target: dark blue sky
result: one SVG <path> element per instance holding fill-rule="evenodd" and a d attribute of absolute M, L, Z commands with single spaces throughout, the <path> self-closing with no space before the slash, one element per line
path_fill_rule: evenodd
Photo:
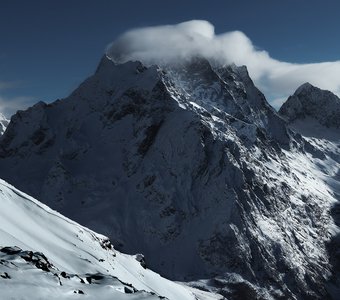
<path fill-rule="evenodd" d="M 131 28 L 151 25 L 172 24 L 193 19 L 204 19 L 215 25 L 216 33 L 237 30 L 243 31 L 253 42 L 256 46 L 269 52 L 272 57 L 282 61 L 305 63 L 309 62 L 332 61 L 340 59 L 339 18 L 340 2 L 329 0 L 287 0 L 283 1 L 265 0 L 175 1 L 154 0 L 134 1 L 129 0 L 121 1 L 88 1 L 84 0 L 34 1 L 0 0 L 0 108 L 8 113 L 12 109 L 23 107 L 40 100 L 48 102 L 68 95 L 77 85 L 94 71 L 107 44 L 114 40 L 119 34 Z"/>

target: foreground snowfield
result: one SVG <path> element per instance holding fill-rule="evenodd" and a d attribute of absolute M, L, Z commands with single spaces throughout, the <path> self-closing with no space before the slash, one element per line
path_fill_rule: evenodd
<path fill-rule="evenodd" d="M 221 299 L 221 296 L 209 294 L 191 289 L 163 278 L 150 270 L 144 268 L 135 256 L 125 255 L 113 249 L 107 238 L 92 231 L 68 219 L 15 188 L 4 181 L 0 179 L 0 299 L 116 299 L 158 299 L 193 300 L 197 299 L 206 300 Z"/>

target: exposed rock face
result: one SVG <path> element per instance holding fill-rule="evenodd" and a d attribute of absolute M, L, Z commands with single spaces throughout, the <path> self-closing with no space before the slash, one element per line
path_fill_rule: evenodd
<path fill-rule="evenodd" d="M 180 280 L 195 280 L 215 277 L 205 284 L 223 292 L 226 297 L 238 299 L 325 299 L 328 295 L 324 283 L 332 274 L 325 243 L 331 239 L 330 229 L 334 222 L 328 211 L 335 198 L 313 156 L 305 152 L 303 139 L 289 130 L 285 122 L 270 106 L 261 92 L 254 86 L 244 66 L 213 67 L 206 59 L 198 58 L 174 66 L 146 67 L 139 62 L 128 62 L 118 66 L 105 56 L 94 74 L 66 99 L 48 105 L 41 103 L 15 115 L 1 141 L 0 176 L 70 217 L 111 237 L 115 245 L 125 251 L 144 254 L 149 267 L 168 277 Z M 325 156 L 325 164 L 330 163 L 329 158 Z"/>

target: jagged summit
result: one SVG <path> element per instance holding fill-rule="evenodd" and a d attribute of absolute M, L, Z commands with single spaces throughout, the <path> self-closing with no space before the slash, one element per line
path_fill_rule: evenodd
<path fill-rule="evenodd" d="M 298 87 L 294 94 L 295 95 L 302 93 L 307 93 L 305 92 L 312 90 L 310 89 L 314 89 L 318 88 L 314 86 L 308 82 L 305 83 Z"/>
<path fill-rule="evenodd" d="M 305 119 L 307 117 L 317 120 L 320 124 L 329 127 L 333 127 L 340 128 L 340 100 L 338 96 L 329 91 L 318 88 L 309 83 L 305 83 L 299 87 L 293 95 L 289 97 L 287 101 L 282 106 L 279 111 L 280 114 L 290 122 L 297 120 Z"/>
<path fill-rule="evenodd" d="M 316 87 L 311 84 L 312 83 L 306 82 L 302 84 L 301 84 L 296 90 L 294 94 L 298 94 L 302 92 L 302 93 L 306 91 L 311 89 L 316 88 Z"/>

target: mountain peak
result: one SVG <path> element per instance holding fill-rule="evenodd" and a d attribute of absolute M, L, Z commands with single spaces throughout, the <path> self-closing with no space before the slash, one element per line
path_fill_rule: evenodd
<path fill-rule="evenodd" d="M 299 88 L 295 91 L 294 95 L 299 94 L 304 92 L 309 91 L 313 89 L 317 89 L 318 88 L 314 86 L 308 82 L 305 83 L 298 87 Z"/>
<path fill-rule="evenodd" d="M 113 67 L 111 66 L 116 64 L 106 55 L 103 55 L 99 63 L 95 73 L 97 73 L 109 67 Z"/>
<path fill-rule="evenodd" d="M 105 76 L 109 72 L 113 72 L 111 71 L 118 68 L 121 69 L 129 70 L 133 72 L 137 70 L 142 71 L 148 69 L 139 61 L 128 61 L 124 63 L 119 63 L 114 62 L 111 58 L 106 55 L 104 55 L 101 59 L 96 70 L 95 74 L 99 74 L 104 73 Z"/>
<path fill-rule="evenodd" d="M 290 96 L 280 109 L 279 113 L 290 122 L 300 119 L 304 119 L 307 117 L 317 120 L 322 125 L 329 127 L 340 127 L 340 98 L 328 90 L 323 90 L 307 82 L 299 87 L 292 96 Z"/>
<path fill-rule="evenodd" d="M 285 236 L 291 236 L 304 224 L 299 210 L 290 204 L 289 188 L 302 185 L 287 171 L 277 173 L 281 170 L 290 170 L 288 150 L 296 146 L 286 124 L 268 104 L 264 96 L 253 83 L 245 67 L 227 66 L 220 68 L 203 58 L 198 57 L 184 63 L 165 66 L 146 66 L 137 61 L 117 64 L 104 55 L 95 74 L 86 80 L 70 97 L 50 105 L 38 105 L 14 118 L 0 142 L 0 177 L 15 183 L 26 192 L 42 199 L 48 204 L 78 221 L 110 236 L 117 247 L 131 253 L 144 253 L 149 265 L 162 274 L 177 280 L 194 280 L 231 272 L 240 275 L 236 288 L 235 280 L 228 277 L 222 286 L 226 286 L 236 295 L 246 286 L 251 286 L 252 299 L 267 287 L 267 282 L 278 282 L 278 286 L 287 299 L 294 298 L 291 293 L 300 293 L 301 287 L 313 290 L 315 282 L 322 282 L 318 274 L 324 274 L 324 255 L 317 260 L 306 256 L 308 249 L 301 248 Z M 316 249 L 321 249 L 322 238 L 316 235 L 297 242 L 299 246 L 307 244 Z M 285 278 L 306 278 L 306 284 L 287 280 Z M 272 270 L 275 265 L 282 265 L 278 271 Z M 287 214 L 281 214 L 282 209 L 288 209 Z M 301 193 L 292 189 L 292 195 Z M 282 269 L 287 275 L 282 278 Z"/>

